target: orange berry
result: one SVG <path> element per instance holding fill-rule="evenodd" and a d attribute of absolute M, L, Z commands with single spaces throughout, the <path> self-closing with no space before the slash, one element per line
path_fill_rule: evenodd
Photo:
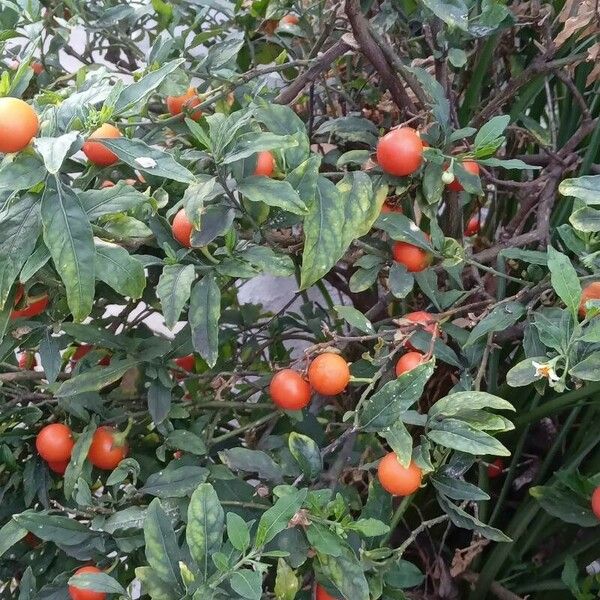
<path fill-rule="evenodd" d="M 378 467 L 378 478 L 383 488 L 391 494 L 398 496 L 407 496 L 412 494 L 419 489 L 422 479 L 422 470 L 412 460 L 408 468 L 402 467 L 395 452 L 391 452 L 385 456 L 381 460 Z"/>
<path fill-rule="evenodd" d="M 199 109 L 190 111 L 201 104 L 201 100 L 197 93 L 197 91 L 194 87 L 190 87 L 184 95 L 176 96 L 167 96 L 166 101 L 167 109 L 171 115 L 176 116 L 185 112 L 190 113 L 189 117 L 197 122 L 202 116 L 202 111 Z"/>
<path fill-rule="evenodd" d="M 311 363 L 308 370 L 308 376 L 309 382 L 313 389 L 322 395 L 331 396 L 341 393 L 348 385 L 350 378 L 350 372 L 348 364 L 340 355 L 330 352 L 326 352 L 316 357 Z"/>
<path fill-rule="evenodd" d="M 275 161 L 272 153 L 268 151 L 260 151 L 257 156 L 257 162 L 256 167 L 254 173 L 255 176 L 265 176 L 270 177 L 274 171 Z"/>
<path fill-rule="evenodd" d="M 193 226 L 186 214 L 184 209 L 180 209 L 175 216 L 172 223 L 172 233 L 174 238 L 183 246 L 191 249 L 191 242 L 190 238 L 193 230 Z"/>
<path fill-rule="evenodd" d="M 311 399 L 311 389 L 309 383 L 297 372 L 291 369 L 284 369 L 277 372 L 273 377 L 270 383 L 269 389 L 269 393 L 272 400 L 276 405 L 285 410 L 299 410 L 308 405 Z"/>
<path fill-rule="evenodd" d="M 101 167 L 106 167 L 114 164 L 119 160 L 116 154 L 115 154 L 107 148 L 102 143 L 94 141 L 89 141 L 95 139 L 104 138 L 113 139 L 122 137 L 121 133 L 115 126 L 105 123 L 89 135 L 88 139 L 83 145 L 83 151 L 91 163 Z"/>
<path fill-rule="evenodd" d="M 380 139 L 377 146 L 377 161 L 384 172 L 396 176 L 407 176 L 412 174 L 420 168 L 423 160 L 423 143 L 416 130 L 409 127 L 402 127 L 389 132 Z"/>
<path fill-rule="evenodd" d="M 421 353 L 416 351 L 412 351 L 406 353 L 400 357 L 396 364 L 395 368 L 395 372 L 397 376 L 399 376 L 411 370 L 417 366 L 425 362 L 425 356 Z"/>
<path fill-rule="evenodd" d="M 32 139 L 37 134 L 39 127 L 39 122 L 37 114 L 29 104 L 20 99 L 11 97 L 4 97 L 0 99 L 0 153 L 13 153 L 21 150 L 28 146 Z"/>

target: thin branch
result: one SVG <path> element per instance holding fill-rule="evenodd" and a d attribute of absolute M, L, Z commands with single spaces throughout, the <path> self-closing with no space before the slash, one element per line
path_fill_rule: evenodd
<path fill-rule="evenodd" d="M 321 55 L 318 58 L 306 71 L 295 79 L 290 85 L 283 89 L 275 99 L 275 102 L 279 104 L 289 104 L 295 100 L 307 84 L 315 80 L 321 73 L 329 68 L 332 63 L 344 54 L 352 47 L 344 41 L 340 40 Z"/>

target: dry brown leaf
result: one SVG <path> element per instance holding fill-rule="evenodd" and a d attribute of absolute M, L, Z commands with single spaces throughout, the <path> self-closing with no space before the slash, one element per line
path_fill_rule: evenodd
<path fill-rule="evenodd" d="M 466 571 L 476 557 L 480 555 L 484 548 L 489 544 L 489 540 L 482 538 L 477 538 L 468 547 L 456 550 L 450 568 L 450 575 L 453 577 L 457 577 Z"/>
<path fill-rule="evenodd" d="M 588 51 L 587 61 L 595 63 L 593 69 L 589 74 L 586 80 L 586 86 L 589 86 L 600 79 L 600 42 L 593 45 Z"/>
<path fill-rule="evenodd" d="M 577 33 L 583 37 L 597 34 L 600 30 L 600 18 L 597 11 L 596 0 L 568 0 L 558 17 L 559 22 L 564 23 L 564 27 L 554 40 L 555 44 L 559 47 L 563 44 L 573 35 Z"/>

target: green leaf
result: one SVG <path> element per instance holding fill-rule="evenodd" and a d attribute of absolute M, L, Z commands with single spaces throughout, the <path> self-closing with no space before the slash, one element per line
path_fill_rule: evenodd
<path fill-rule="evenodd" d="M 191 183 L 195 181 L 194 175 L 177 161 L 169 154 L 156 148 L 149 146 L 140 139 L 119 138 L 104 138 L 101 144 L 117 155 L 119 159 L 133 168 L 153 176 L 160 177 L 184 183 Z"/>
<path fill-rule="evenodd" d="M 326 526 L 312 521 L 306 530 L 307 539 L 310 545 L 315 550 L 320 553 L 332 556 L 339 556 L 347 549 L 347 545 L 345 541 L 333 532 Z"/>
<path fill-rule="evenodd" d="M 361 564 L 351 550 L 348 550 L 339 556 L 331 556 L 321 553 L 317 553 L 318 562 L 323 573 L 337 588 L 346 600 L 370 600 L 368 584 Z"/>
<path fill-rule="evenodd" d="M 206 208 L 202 216 L 201 228 L 199 231 L 193 230 L 190 239 L 193 248 L 206 246 L 216 238 L 225 234 L 230 230 L 235 217 L 235 210 L 221 205 L 212 205 Z"/>
<path fill-rule="evenodd" d="M 147 509 L 136 506 L 131 506 L 127 508 L 112 514 L 103 524 L 103 530 L 108 533 L 112 534 L 118 531 L 124 531 L 132 529 L 142 530 L 147 511 Z"/>
<path fill-rule="evenodd" d="M 218 337 L 219 331 L 218 326 L 221 309 L 221 293 L 213 274 L 206 274 L 193 288 L 191 294 L 188 318 L 192 333 L 192 343 L 194 348 L 207 362 L 211 368 L 216 364 L 218 357 Z"/>
<path fill-rule="evenodd" d="M 262 151 L 277 150 L 281 150 L 298 146 L 298 142 L 292 135 L 279 135 L 269 132 L 264 132 L 259 134 L 253 132 L 242 135 L 238 137 L 234 145 L 222 160 L 223 164 L 228 164 L 249 157 Z"/>
<path fill-rule="evenodd" d="M 254 115 L 257 120 L 265 125 L 270 132 L 280 135 L 284 135 L 288 134 L 293 135 L 298 144 L 298 146 L 283 149 L 282 153 L 285 163 L 289 169 L 295 169 L 300 165 L 307 160 L 311 161 L 315 160 L 319 163 L 320 159 L 314 155 L 310 156 L 310 147 L 305 125 L 299 117 L 290 107 L 261 101 L 260 105 L 254 110 Z M 299 188 L 290 181 L 293 187 L 300 192 Z M 307 202 L 304 196 L 300 195 Z"/>
<path fill-rule="evenodd" d="M 446 23 L 449 27 L 459 29 L 466 32 L 468 28 L 468 10 L 466 4 L 461 0 L 421 0 L 422 4 L 430 10 L 440 19 Z"/>
<path fill-rule="evenodd" d="M 403 467 L 408 468 L 412 458 L 412 437 L 411 435 L 403 423 L 399 420 L 383 431 L 381 435 L 385 438 L 389 445 L 396 454 L 400 463 Z"/>
<path fill-rule="evenodd" d="M 208 475 L 208 470 L 199 466 L 182 466 L 178 468 L 159 471 L 150 475 L 139 492 L 162 498 L 179 498 L 187 496 L 201 484 L 205 482 Z"/>
<path fill-rule="evenodd" d="M 165 265 L 157 285 L 156 293 L 161 302 L 163 314 L 166 326 L 171 329 L 174 327 L 178 320 L 184 307 L 190 296 L 191 288 L 196 276 L 194 266 L 190 264 L 186 265 L 176 264 L 174 265 Z"/>
<path fill-rule="evenodd" d="M 430 251 L 432 250 L 431 244 L 425 235 L 416 224 L 403 214 L 395 213 L 382 213 L 375 223 L 375 227 L 382 229 L 394 240 L 406 242 Z"/>
<path fill-rule="evenodd" d="M 587 356 L 581 361 L 572 367 L 569 372 L 571 376 L 587 381 L 600 381 L 600 352 L 594 352 Z"/>
<path fill-rule="evenodd" d="M 519 159 L 509 159 L 487 158 L 478 159 L 477 163 L 487 166 L 494 167 L 498 167 L 511 170 L 513 169 L 522 170 L 536 170 L 541 169 L 541 167 L 527 164 Z"/>
<path fill-rule="evenodd" d="M 0 191 L 5 190 L 13 192 L 30 189 L 43 181 L 47 174 L 46 169 L 39 157 L 22 152 L 14 156 L 14 160 L 10 161 L 5 157 L 0 166 Z"/>
<path fill-rule="evenodd" d="M 520 303 L 511 301 L 502 304 L 496 307 L 480 321 L 476 325 L 471 332 L 464 346 L 469 346 L 475 343 L 476 341 L 492 332 L 502 331 L 513 325 L 525 314 L 526 310 L 524 306 Z"/>
<path fill-rule="evenodd" d="M 536 369 L 532 364 L 534 361 L 542 364 L 547 362 L 548 358 L 543 356 L 537 357 L 528 358 L 518 363 L 509 370 L 506 376 L 506 383 L 512 387 L 520 387 L 528 385 L 536 381 L 540 380 L 541 376 L 536 374 Z"/>
<path fill-rule="evenodd" d="M 518 248 L 507 248 L 500 251 L 500 255 L 506 258 L 519 260 L 533 264 L 543 266 L 547 266 L 548 259 L 547 254 L 543 252 Z"/>
<path fill-rule="evenodd" d="M 598 519 L 591 510 L 590 505 L 582 505 L 578 497 L 574 492 L 555 485 L 539 486 L 530 488 L 529 492 L 537 501 L 546 512 L 562 521 L 584 527 L 594 527 L 598 525 Z"/>
<path fill-rule="evenodd" d="M 92 422 L 86 426 L 76 441 L 72 451 L 70 460 L 65 472 L 63 486 L 65 497 L 70 500 L 77 481 L 82 473 L 85 461 L 87 457 L 94 433 L 96 430 L 96 424 Z"/>
<path fill-rule="evenodd" d="M 307 206 L 298 194 L 287 181 L 281 181 L 262 176 L 252 176 L 241 180 L 238 184 L 238 190 L 244 197 L 253 202 L 262 202 L 270 206 L 275 206 L 294 214 L 303 215 L 308 212 Z"/>
<path fill-rule="evenodd" d="M 0 530 L 0 557 L 4 555 L 10 548 L 27 535 L 27 528 L 20 526 L 14 519 L 9 519 L 2 527 Z"/>
<path fill-rule="evenodd" d="M 240 569 L 232 574 L 230 578 L 230 585 L 235 592 L 244 598 L 251 600 L 260 600 L 262 595 L 262 577 L 261 573 L 247 569 Z"/>
<path fill-rule="evenodd" d="M 12 516 L 19 526 L 33 533 L 39 538 L 45 541 L 49 541 L 66 546 L 76 546 L 87 542 L 97 534 L 90 530 L 88 526 L 68 517 L 56 515 L 50 515 L 45 512 L 26 511 L 26 512 Z"/>
<path fill-rule="evenodd" d="M 450 105 L 448 99 L 446 98 L 444 89 L 433 75 L 426 70 L 420 67 L 410 67 L 405 64 L 405 69 L 413 73 L 417 80 L 421 85 L 425 94 L 429 97 L 431 109 L 434 117 L 438 122 L 441 127 L 446 128 L 449 126 L 450 116 Z M 428 8 L 432 9 L 432 5 L 441 8 L 440 12 L 446 15 L 446 17 L 452 21 L 456 19 L 462 21 L 462 14 L 465 14 L 466 8 L 461 0 L 426 0 Z M 447 7 L 452 10 L 446 11 Z"/>
<path fill-rule="evenodd" d="M 126 592 L 122 586 L 112 577 L 106 573 L 85 573 L 71 576 L 68 581 L 68 584 L 80 589 L 89 590 L 93 590 L 97 592 L 103 592 L 111 594 L 117 594 L 126 595 Z"/>
<path fill-rule="evenodd" d="M 447 418 L 442 421 L 434 421 L 429 423 L 429 430 L 426 435 L 430 440 L 442 446 L 475 455 L 480 455 L 509 456 L 510 452 L 504 445 L 495 438 L 488 434 L 474 428 L 462 421 L 451 418 Z"/>
<path fill-rule="evenodd" d="M 437 473 L 431 476 L 430 480 L 433 485 L 439 492 L 445 496 L 455 500 L 467 500 L 476 501 L 489 500 L 489 495 L 476 486 L 467 482 L 439 473 Z"/>
<path fill-rule="evenodd" d="M 350 290 L 354 293 L 358 293 L 371 287 L 377 280 L 380 270 L 380 264 L 375 267 L 367 269 L 361 268 L 357 269 L 350 279 L 349 284 Z"/>
<path fill-rule="evenodd" d="M 43 160 L 47 171 L 53 175 L 58 174 L 67 156 L 73 153 L 75 146 L 81 147 L 81 139 L 78 131 L 72 131 L 58 137 L 38 137 L 34 139 L 34 146 L 39 153 Z"/>
<path fill-rule="evenodd" d="M 108 188 L 96 190 L 92 189 L 80 192 L 79 197 L 83 208 L 90 220 L 95 220 L 105 215 L 124 212 L 135 208 L 149 201 L 148 197 L 131 186 L 119 181 L 115 186 Z"/>
<path fill-rule="evenodd" d="M 42 365 L 46 378 L 50 384 L 54 383 L 56 380 L 60 371 L 61 365 L 61 358 L 59 345 L 57 339 L 50 334 L 50 330 L 48 329 L 44 332 L 44 337 L 40 340 L 39 351 Z"/>
<path fill-rule="evenodd" d="M 287 528 L 289 522 L 296 513 L 301 507 L 307 495 L 307 488 L 298 489 L 290 489 L 288 493 L 277 500 L 277 502 L 262 515 L 259 522 L 256 535 L 255 544 L 256 548 L 261 548 L 274 538 L 277 534 Z"/>
<path fill-rule="evenodd" d="M 334 184 L 320 175 L 317 181 L 315 197 L 313 201 L 309 206 L 309 211 L 304 220 L 304 228 L 305 240 L 302 261 L 300 289 L 307 289 L 328 273 L 341 257 L 339 233 L 344 224 L 344 206 L 341 200 L 341 194 Z"/>
<path fill-rule="evenodd" d="M 108 385 L 118 381 L 129 369 L 139 365 L 139 361 L 135 359 L 125 359 L 123 360 L 113 361 L 107 366 L 100 366 L 73 377 L 67 381 L 63 382 L 55 394 L 56 397 L 68 397 L 73 396 L 87 392 L 98 391 Z"/>
<path fill-rule="evenodd" d="M 390 531 L 390 527 L 386 524 L 374 518 L 367 518 L 363 519 L 360 519 L 350 524 L 348 528 L 359 533 L 364 537 L 371 537 L 383 535 Z"/>
<path fill-rule="evenodd" d="M 592 233 L 600 231 L 600 210 L 599 210 L 586 206 L 573 211 L 569 218 L 570 222 L 576 230 L 588 233 Z"/>
<path fill-rule="evenodd" d="M 283 472 L 280 466 L 267 454 L 262 451 L 238 447 L 225 450 L 219 452 L 219 456 L 224 464 L 235 470 L 253 473 L 257 473 L 261 478 L 278 483 L 283 482 Z"/>
<path fill-rule="evenodd" d="M 336 186 L 340 194 L 340 200 L 344 207 L 344 214 L 342 230 L 338 234 L 341 246 L 342 255 L 354 240 L 367 234 L 378 217 L 387 194 L 387 187 L 383 187 L 375 194 L 371 179 L 364 171 L 354 171 L 346 174 L 342 180 Z"/>
<path fill-rule="evenodd" d="M 217 185 L 216 177 L 208 177 L 207 179 L 198 181 L 189 185 L 185 191 L 183 198 L 183 204 L 185 209 L 185 213 L 196 229 L 200 229 L 205 204 L 220 195 L 224 191 L 220 185 Z"/>
<path fill-rule="evenodd" d="M 463 49 L 457 48 L 450 48 L 448 52 L 448 58 L 450 62 L 454 67 L 459 68 L 463 67 L 467 62 L 468 58 L 466 53 Z"/>
<path fill-rule="evenodd" d="M 114 115 L 119 115 L 125 113 L 147 98 L 153 91 L 157 89 L 164 80 L 180 66 L 186 61 L 182 57 L 165 64 L 159 68 L 146 74 L 139 80 L 123 88 L 116 101 L 114 107 Z"/>
<path fill-rule="evenodd" d="M 57 178 L 49 178 L 42 198 L 41 209 L 44 242 L 50 252 L 54 265 L 66 288 L 68 305 L 75 321 L 83 321 L 91 312 L 95 291 L 95 250 L 90 222 L 75 192 L 70 187 L 64 187 Z"/>
<path fill-rule="evenodd" d="M 581 286 L 576 272 L 571 262 L 567 256 L 556 250 L 551 246 L 548 246 L 548 264 L 551 274 L 551 280 L 552 286 L 558 295 L 575 316 L 578 310 L 581 294 Z"/>
<path fill-rule="evenodd" d="M 174 530 L 168 517 L 164 511 L 159 499 L 155 497 L 149 505 L 144 524 L 145 554 L 149 565 L 160 579 L 169 585 L 177 594 L 182 591 L 179 563 L 181 555 Z"/>
<path fill-rule="evenodd" d="M 300 581 L 288 564 L 283 559 L 279 559 L 278 562 L 274 591 L 276 600 L 294 600 L 300 587 Z"/>
<path fill-rule="evenodd" d="M 170 448 L 182 450 L 197 455 L 203 455 L 207 453 L 206 446 L 204 442 L 199 436 L 192 432 L 184 429 L 176 429 L 169 433 L 166 439 L 166 443 Z"/>
<path fill-rule="evenodd" d="M 437 204 L 442 198 L 443 192 L 445 188 L 445 184 L 442 180 L 442 174 L 444 170 L 443 165 L 437 164 L 433 162 L 428 162 L 424 169 L 422 184 L 424 196 L 428 204 Z"/>
<path fill-rule="evenodd" d="M 227 512 L 226 519 L 227 535 L 230 542 L 233 546 L 235 548 L 241 552 L 244 552 L 250 546 L 250 534 L 248 526 L 242 517 L 233 512 Z"/>
<path fill-rule="evenodd" d="M 96 239 L 95 243 L 96 249 L 96 278 L 104 282 L 118 293 L 134 300 L 140 299 L 146 285 L 146 279 L 143 265 L 123 247 Z"/>
<path fill-rule="evenodd" d="M 483 125 L 476 135 L 474 141 L 474 147 L 477 149 L 493 143 L 498 138 L 500 138 L 506 129 L 510 121 L 510 116 L 506 115 L 499 115 L 491 118 L 488 122 Z"/>
<path fill-rule="evenodd" d="M 136 578 L 140 581 L 142 593 L 148 595 L 154 600 L 177 600 L 179 594 L 174 590 L 172 585 L 162 580 L 151 567 L 136 567 L 135 572 Z M 207 596 L 203 596 L 204 600 L 208 600 Z"/>
<path fill-rule="evenodd" d="M 398 421 L 401 415 L 417 401 L 423 392 L 424 386 L 433 373 L 435 364 L 434 360 L 430 360 L 405 373 L 396 379 L 387 383 L 379 390 L 363 403 L 358 415 L 358 421 L 362 430 L 369 431 L 383 431 Z"/>
<path fill-rule="evenodd" d="M 559 186 L 559 191 L 562 195 L 577 198 L 583 201 L 587 204 L 595 205 L 600 203 L 600 175 L 594 175 L 575 178 L 566 179 L 561 182 Z"/>
<path fill-rule="evenodd" d="M 188 516 L 186 532 L 186 540 L 192 556 L 199 566 L 204 582 L 209 577 L 209 568 L 212 563 L 210 556 L 221 549 L 224 527 L 224 513 L 214 488 L 209 483 L 203 483 L 196 489 L 192 495 L 188 509 Z"/>
<path fill-rule="evenodd" d="M 358 310 L 351 306 L 344 306 L 338 305 L 333 307 L 338 315 L 347 322 L 354 328 L 358 329 L 363 332 L 369 334 L 373 334 L 374 330 L 373 326 L 369 320 Z"/>
<path fill-rule="evenodd" d="M 318 178 L 319 174 L 318 172 L 321 160 L 319 156 L 313 155 L 300 164 L 286 176 L 286 180 L 298 194 L 302 201 L 309 209 L 314 204 Z"/>
<path fill-rule="evenodd" d="M 406 297 L 412 290 L 414 285 L 414 277 L 412 273 L 408 272 L 405 265 L 395 262 L 394 261 L 390 268 L 389 275 L 389 288 L 394 297 L 402 299 Z"/>
<path fill-rule="evenodd" d="M 161 424 L 167 416 L 171 407 L 171 389 L 167 387 L 161 382 L 159 380 L 155 380 L 149 386 L 147 395 L 148 409 L 153 422 L 157 425 Z"/>
<path fill-rule="evenodd" d="M 271 248 L 266 246 L 253 245 L 249 245 L 239 251 L 239 256 L 256 268 L 263 272 L 271 274 L 278 277 L 287 277 L 293 275 L 295 270 L 294 264 L 292 260 L 288 255 L 277 253 Z"/>
<path fill-rule="evenodd" d="M 24 194 L 23 196 L 17 197 L 0 207 L 0 310 L 4 308 L 12 286 L 21 269 L 36 247 L 36 243 L 41 232 L 41 222 L 39 197 L 32 194 Z"/>
<path fill-rule="evenodd" d="M 289 450 L 296 461 L 307 478 L 311 480 L 316 478 L 322 470 L 323 466 L 321 454 L 319 447 L 314 440 L 307 436 L 293 431 L 289 436 L 288 441 Z"/>
<path fill-rule="evenodd" d="M 462 509 L 455 505 L 442 495 L 438 494 L 437 498 L 441 507 L 448 515 L 451 521 L 455 526 L 475 531 L 484 537 L 493 541 L 500 542 L 511 542 L 512 540 L 501 531 L 483 523 Z"/>
<path fill-rule="evenodd" d="M 391 565 L 391 568 L 384 573 L 384 580 L 386 585 L 396 589 L 407 589 L 421 585 L 424 579 L 424 575 L 417 566 L 410 562 L 402 559 L 399 559 Z"/>

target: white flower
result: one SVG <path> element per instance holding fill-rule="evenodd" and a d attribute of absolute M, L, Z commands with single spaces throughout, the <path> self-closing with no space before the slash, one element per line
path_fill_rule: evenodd
<path fill-rule="evenodd" d="M 535 361 L 532 361 L 532 365 L 536 371 L 535 373 L 536 377 L 543 377 L 549 379 L 550 382 L 555 382 L 560 380 L 560 378 L 555 372 L 553 364 L 549 363 L 539 363 Z"/>
<path fill-rule="evenodd" d="M 143 168 L 149 169 L 154 168 L 157 166 L 157 162 L 152 158 L 148 157 L 140 157 L 135 159 L 135 162 L 141 166 Z"/>

